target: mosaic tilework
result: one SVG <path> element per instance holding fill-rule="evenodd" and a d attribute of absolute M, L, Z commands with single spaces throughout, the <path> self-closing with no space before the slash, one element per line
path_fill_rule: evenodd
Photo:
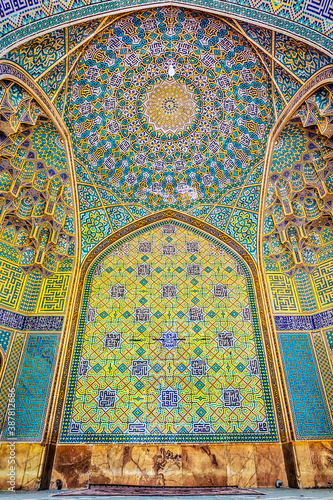
<path fill-rule="evenodd" d="M 93 247 L 97 245 L 98 243 L 112 232 L 112 228 L 110 224 L 109 220 L 104 210 L 98 209 L 100 210 L 92 210 L 81 214 L 81 260 L 85 257 Z"/>
<path fill-rule="evenodd" d="M 289 101 L 297 91 L 300 88 L 301 84 L 281 67 L 277 66 L 274 72 L 275 79 L 286 100 Z M 282 109 L 282 107 L 278 107 L 279 113 Z"/>
<path fill-rule="evenodd" d="M 70 279 L 70 275 L 65 273 L 61 274 L 55 274 L 49 277 L 44 281 L 43 286 L 41 290 L 41 296 L 38 308 L 38 313 L 56 313 L 63 312 L 65 309 L 66 301 L 69 287 Z"/>
<path fill-rule="evenodd" d="M 79 207 L 81 211 L 93 208 L 97 208 L 101 205 L 101 201 L 96 190 L 97 189 L 92 186 L 80 185 L 78 185 Z"/>
<path fill-rule="evenodd" d="M 313 342 L 321 375 L 326 393 L 328 404 L 332 413 L 333 409 L 333 396 L 332 375 L 332 371 L 328 356 L 322 336 L 319 332 L 313 335 Z"/>
<path fill-rule="evenodd" d="M 2 349 L 4 353 L 6 353 L 10 340 L 12 333 L 11 331 L 0 329 L 0 346 Z"/>
<path fill-rule="evenodd" d="M 256 241 L 257 225 L 257 214 L 243 211 L 239 210 L 235 210 L 233 214 L 227 229 L 227 233 L 241 243 L 249 252 L 255 259 L 257 250 L 256 247 L 257 239 Z"/>
<path fill-rule="evenodd" d="M 232 17 L 239 16 L 253 22 L 257 21 L 261 24 L 267 24 L 277 31 L 281 28 L 299 36 L 304 37 L 330 50 L 333 45 L 329 36 L 332 32 L 333 17 L 329 0 L 298 0 L 294 2 L 288 2 L 272 0 L 266 0 L 259 3 L 255 0 L 244 0 L 240 2 L 230 1 L 221 3 L 212 0 L 194 1 L 186 2 L 188 6 L 209 8 L 213 8 Z M 11 1 L 1 4 L 0 17 L 2 21 L 0 28 L 4 36 L 1 48 L 8 46 L 14 41 L 41 30 L 50 31 L 60 24 L 80 19 L 98 13 L 109 12 L 120 7 L 106 2 L 98 2 L 94 0 L 88 6 L 79 1 L 73 2 L 68 1 L 55 4 L 44 4 L 42 9 L 39 0 L 35 0 L 31 3 L 25 1 L 15 4 Z M 149 3 L 145 0 L 140 0 L 141 7 Z M 127 3 L 126 5 L 129 9 L 131 5 L 137 6 L 137 3 Z"/>
<path fill-rule="evenodd" d="M 198 206 L 190 210 L 189 209 L 189 214 L 200 219 L 205 219 L 209 214 L 212 210 L 213 206 L 211 205 L 204 205 L 202 206 L 198 205 Z"/>
<path fill-rule="evenodd" d="M 327 331 L 325 333 L 330 350 L 333 351 L 333 331 L 331 330 Z"/>
<path fill-rule="evenodd" d="M 58 340 L 58 335 L 40 335 L 30 334 L 27 339 L 22 362 L 17 380 L 15 394 L 15 437 L 5 428 L 3 434 L 3 440 L 9 439 L 13 440 L 36 441 L 41 441 L 45 415 L 53 372 Z"/>
<path fill-rule="evenodd" d="M 25 289 L 22 295 L 20 304 L 20 308 L 19 308 L 21 312 L 34 312 L 36 308 L 38 298 L 42 282 L 42 277 L 41 273 L 37 270 L 36 270 L 30 274 L 27 279 L 25 285 Z"/>
<path fill-rule="evenodd" d="M 0 112 L 2 127 L 2 137 L 0 143 L 0 194 L 1 216 L 0 245 L 0 307 L 28 313 L 47 312 L 43 305 L 46 299 L 42 297 L 41 290 L 48 290 L 48 301 L 51 293 L 48 283 L 51 274 L 57 273 L 66 259 L 66 272 L 71 271 L 70 260 L 65 258 L 74 255 L 75 250 L 73 204 L 65 148 L 60 134 L 33 98 L 22 87 L 10 80 L 0 81 Z M 65 299 L 57 303 L 56 312 L 65 312 Z M 67 283 L 61 292 L 67 295 L 68 283 L 68 274 L 61 279 Z M 45 55 L 45 60 L 52 63 L 57 57 L 53 54 Z M 34 55 L 38 58 L 38 50 L 34 45 Z M 44 61 L 44 54 L 39 56 Z M 61 302 L 62 309 L 57 308 Z"/>
<path fill-rule="evenodd" d="M 207 222 L 213 225 L 223 231 L 225 228 L 232 212 L 232 208 L 224 207 L 216 206 L 205 219 Z M 194 210 L 196 210 L 195 208 L 192 212 L 194 216 L 195 215 Z"/>
<path fill-rule="evenodd" d="M 256 42 L 260 44 L 266 51 L 271 52 L 272 50 L 272 32 L 269 30 L 249 23 L 241 22 L 240 24 L 246 33 L 248 35 Z"/>
<path fill-rule="evenodd" d="M 312 284 L 309 277 L 303 270 L 299 270 L 295 277 L 295 284 L 297 288 L 298 294 L 302 309 L 305 312 L 314 311 L 318 308 Z"/>
<path fill-rule="evenodd" d="M 273 310 L 275 313 L 288 312 L 299 312 L 299 309 L 296 296 L 295 291 L 292 280 L 288 276 L 282 275 L 269 274 L 267 277 L 268 278 L 269 288 L 272 300 Z"/>
<path fill-rule="evenodd" d="M 104 205 L 104 206 L 109 205 L 118 204 L 119 202 L 118 200 L 111 191 L 103 189 L 99 189 L 99 194 Z"/>
<path fill-rule="evenodd" d="M 323 311 L 313 315 L 305 316 L 281 316 L 279 315 L 274 317 L 277 330 L 281 331 L 296 330 L 294 331 L 306 330 L 310 331 L 312 330 L 316 330 L 333 326 L 333 310 L 329 310 L 327 311 Z"/>
<path fill-rule="evenodd" d="M 332 435 L 332 426 L 327 408 L 325 402 L 322 389 L 316 367 L 310 342 L 308 335 L 304 334 L 288 333 L 290 334 L 280 334 L 279 338 L 284 365 L 290 399 L 292 405 L 295 430 L 296 435 L 300 439 L 330 438 Z"/>
<path fill-rule="evenodd" d="M 275 42 L 276 58 L 295 74 L 304 81 L 307 79 L 319 69 L 333 62 L 332 58 L 305 44 L 295 40 L 281 33 L 276 33 Z"/>
<path fill-rule="evenodd" d="M 276 439 L 272 409 L 255 303 L 250 276 L 240 258 L 235 256 L 232 251 L 201 233 L 179 223 L 159 223 L 142 230 L 105 251 L 93 265 L 89 272 L 79 327 L 79 334 L 63 424 L 61 442 L 166 442 L 272 441 Z"/>
<path fill-rule="evenodd" d="M 26 43 L 24 52 L 19 47 L 7 53 L 6 58 L 7 58 L 23 67 L 33 78 L 37 77 L 60 58 L 65 52 L 65 47 L 64 30 L 58 30 L 36 38 Z M 46 91 L 48 90 L 42 85 Z"/>
<path fill-rule="evenodd" d="M 331 284 L 333 274 L 332 257 L 333 220 L 331 215 L 332 205 L 331 197 L 333 192 L 332 173 L 333 164 L 331 160 L 333 144 L 331 140 L 331 125 L 330 104 L 333 97 L 330 88 L 326 86 L 321 88 L 301 105 L 279 136 L 275 144 L 268 184 L 264 225 L 263 252 L 268 282 L 275 285 L 270 291 L 274 312 L 279 313 L 310 312 L 333 306 L 333 290 Z"/>
<path fill-rule="evenodd" d="M 63 324 L 63 316 L 24 316 L 24 315 L 3 309 L 0 309 L 0 326 L 6 327 L 20 331 L 61 331 Z"/>
<path fill-rule="evenodd" d="M 21 290 L 23 285 L 24 275 L 23 271 L 17 266 L 6 262 L 7 261 L 0 261 L 0 305 L 3 307 L 7 307 L 15 309 L 17 307 L 20 295 Z"/>
<path fill-rule="evenodd" d="M 130 213 L 126 210 L 126 208 L 122 206 L 117 206 L 119 207 L 108 207 L 106 210 L 108 214 L 111 223 L 114 229 L 116 230 L 133 221 L 134 220 Z"/>
<path fill-rule="evenodd" d="M 0 392 L 0 430 L 2 430 L 4 424 L 4 420 L 7 408 L 8 402 L 8 396 L 9 390 L 13 387 L 18 367 L 23 345 L 24 339 L 24 335 L 20 333 L 17 333 L 13 342 L 5 372 Z"/>
<path fill-rule="evenodd" d="M 272 106 L 270 100 L 270 87 L 263 74 L 261 64 L 252 48 L 243 41 L 242 37 L 221 21 L 205 15 L 174 8 L 162 8 L 132 15 L 120 20 L 96 37 L 74 70 L 69 108 L 68 125 L 74 129 L 77 157 L 85 164 L 96 186 L 111 189 L 125 203 L 139 201 L 150 210 L 171 207 L 186 209 L 197 203 L 217 199 L 234 184 L 241 184 L 256 159 L 262 155 L 266 137 L 272 120 Z M 173 65 L 176 73 L 171 80 L 168 76 L 168 68 Z M 186 114 L 181 106 L 186 96 Z M 164 118 L 159 122 L 157 108 Z M 239 88 L 235 94 L 236 84 Z"/>
<path fill-rule="evenodd" d="M 144 217 L 148 215 L 150 212 L 146 209 L 142 207 L 135 205 L 127 205 L 126 208 L 130 213 L 133 217 L 138 218 Z"/>

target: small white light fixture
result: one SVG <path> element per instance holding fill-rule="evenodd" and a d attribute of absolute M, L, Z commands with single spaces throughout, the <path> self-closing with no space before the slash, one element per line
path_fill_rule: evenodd
<path fill-rule="evenodd" d="M 175 70 L 171 62 L 170 65 L 168 69 L 168 73 L 169 77 L 171 77 L 172 78 L 175 74 Z"/>

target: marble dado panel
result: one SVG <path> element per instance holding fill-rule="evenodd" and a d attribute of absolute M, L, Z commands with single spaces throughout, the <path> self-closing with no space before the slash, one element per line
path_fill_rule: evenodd
<path fill-rule="evenodd" d="M 9 480 L 8 472 L 9 468 L 14 465 L 8 463 L 10 456 L 10 450 L 9 445 L 15 446 L 15 490 L 29 490 L 33 491 L 38 489 L 40 485 L 41 473 L 42 466 L 46 448 L 38 443 L 12 443 L 4 442 L 0 444 L 0 490 L 7 490 L 10 485 L 6 482 Z"/>
<path fill-rule="evenodd" d="M 51 484 L 51 488 L 57 479 L 61 479 L 65 488 L 85 488 L 89 482 L 93 484 L 108 484 L 154 486 L 182 486 L 186 487 L 207 486 L 272 487 L 279 478 L 286 486 L 287 481 L 281 444 L 237 444 L 192 446 L 186 445 L 154 445 L 150 446 L 124 445 L 59 445 L 57 448 Z"/>
<path fill-rule="evenodd" d="M 281 479 L 286 486 L 287 480 L 281 444 L 237 444 L 190 446 L 175 445 L 167 446 L 105 445 L 58 445 L 50 487 L 54 488 L 56 479 L 61 479 L 65 488 L 85 488 L 89 482 L 97 484 L 114 484 L 152 486 L 217 486 L 236 485 L 240 487 L 274 487 L 276 479 Z M 298 471 L 297 477 L 299 487 L 307 488 L 316 487 L 333 487 L 333 440 L 292 443 Z M 15 443 L 16 459 L 16 490 L 37 490 L 40 484 L 46 447 L 36 443 Z M 2 443 L 0 447 L 0 489 L 7 490 L 8 452 L 8 443 Z"/>

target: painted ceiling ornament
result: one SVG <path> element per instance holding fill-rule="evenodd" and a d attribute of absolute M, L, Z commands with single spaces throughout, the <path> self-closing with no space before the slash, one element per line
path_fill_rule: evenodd
<path fill-rule="evenodd" d="M 164 133 L 168 132 L 173 133 L 183 129 L 191 123 L 195 110 L 195 102 L 192 94 L 186 87 L 175 82 L 170 83 L 168 82 L 154 87 L 151 91 L 147 93 L 146 101 L 144 102 L 145 114 L 148 120 L 149 125 L 152 125 L 155 129 Z"/>
<path fill-rule="evenodd" d="M 112 189 L 125 203 L 137 201 L 153 210 L 171 207 L 186 209 L 198 202 L 217 200 L 231 184 L 243 182 L 252 164 L 262 152 L 272 119 L 272 106 L 268 81 L 257 55 L 242 37 L 221 21 L 205 14 L 172 7 L 165 7 L 127 15 L 94 39 L 73 72 L 68 120 L 73 124 L 77 153 L 86 164 L 97 186 Z"/>

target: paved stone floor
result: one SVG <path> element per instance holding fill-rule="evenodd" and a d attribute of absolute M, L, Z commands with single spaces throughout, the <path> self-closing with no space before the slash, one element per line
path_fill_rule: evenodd
<path fill-rule="evenodd" d="M 269 500 L 333 500 L 333 489 L 307 489 L 301 490 L 285 488 L 276 489 L 270 488 L 256 488 L 255 490 L 266 496 L 245 495 L 229 496 L 205 496 L 193 497 L 189 496 L 175 497 L 164 497 L 160 496 L 152 497 L 148 497 L 148 500 L 179 500 L 211 500 L 217 500 L 217 498 L 224 500 L 252 500 L 256 499 Z M 147 500 L 147 496 L 129 497 L 115 497 L 79 496 L 69 496 L 55 497 L 56 491 L 51 491 L 29 492 L 15 492 L 13 493 L 4 491 L 0 492 L 0 500 L 14 499 L 17 500 L 64 500 L 68 499 L 83 500 L 98 500 L 98 498 L 105 500 L 113 498 L 115 500 Z"/>

